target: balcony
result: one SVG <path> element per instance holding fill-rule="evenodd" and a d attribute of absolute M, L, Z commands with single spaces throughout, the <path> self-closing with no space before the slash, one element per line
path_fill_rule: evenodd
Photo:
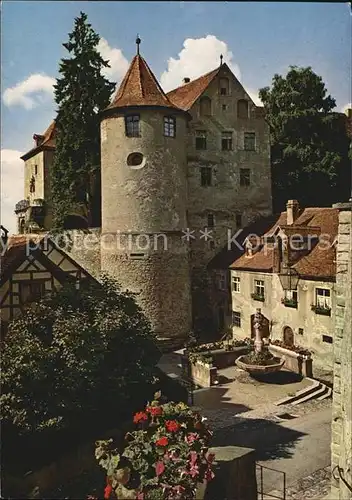
<path fill-rule="evenodd" d="M 283 298 L 282 297 L 281 302 L 282 304 L 286 306 L 284 307 L 289 307 L 297 309 L 298 305 L 298 301 L 293 299 Z"/>
<path fill-rule="evenodd" d="M 251 294 L 252 299 L 258 301 L 263 302 L 265 301 L 265 297 L 264 294 L 259 294 L 255 292 Z"/>
<path fill-rule="evenodd" d="M 315 312 L 315 314 L 323 315 L 327 316 L 331 316 L 331 308 L 327 306 L 321 306 L 316 304 L 312 304 L 311 306 L 311 310 Z"/>

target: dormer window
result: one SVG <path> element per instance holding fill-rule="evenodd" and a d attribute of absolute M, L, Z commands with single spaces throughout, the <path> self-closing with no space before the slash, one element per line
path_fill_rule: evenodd
<path fill-rule="evenodd" d="M 248 117 L 249 106 L 248 105 L 248 101 L 244 99 L 242 99 L 237 102 L 237 117 L 243 119 L 247 119 Z"/>
<path fill-rule="evenodd" d="M 169 116 L 165 116 L 164 119 L 164 136 L 169 137 L 175 137 L 176 133 L 176 119 L 173 117 Z"/>
<path fill-rule="evenodd" d="M 140 119 L 139 115 L 129 115 L 125 117 L 125 121 L 126 135 L 128 137 L 140 137 Z"/>
<path fill-rule="evenodd" d="M 224 95 L 229 95 L 229 82 L 228 78 L 220 78 L 220 95 L 226 96 Z"/>
<path fill-rule="evenodd" d="M 211 100 L 209 97 L 205 96 L 203 96 L 200 100 L 200 115 L 203 116 L 210 116 L 211 114 Z"/>

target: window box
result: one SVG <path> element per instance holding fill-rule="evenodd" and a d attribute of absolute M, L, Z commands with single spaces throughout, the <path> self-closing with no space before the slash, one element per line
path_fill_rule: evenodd
<path fill-rule="evenodd" d="M 325 315 L 327 316 L 331 316 L 331 309 L 332 308 L 328 307 L 321 306 L 314 304 L 311 305 L 311 310 L 315 312 L 315 314 Z"/>
<path fill-rule="evenodd" d="M 297 310 L 298 304 L 297 300 L 293 299 L 286 298 L 282 298 L 281 301 L 281 303 L 287 307 L 296 308 Z"/>
<path fill-rule="evenodd" d="M 261 294 L 255 293 L 255 292 L 251 294 L 252 299 L 255 300 L 263 302 L 265 301 L 265 296 Z"/>

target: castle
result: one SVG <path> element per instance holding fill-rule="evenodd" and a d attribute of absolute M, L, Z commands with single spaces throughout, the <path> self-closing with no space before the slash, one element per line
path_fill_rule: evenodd
<path fill-rule="evenodd" d="M 272 213 L 269 130 L 264 118 L 263 108 L 256 106 L 221 56 L 219 67 L 192 81 L 186 77 L 181 86 L 165 94 L 144 58 L 139 53 L 139 39 L 137 39 L 137 52 L 113 100 L 101 116 L 101 228 L 89 228 L 100 244 L 93 249 L 71 250 L 71 255 L 94 275 L 103 270 L 115 277 L 124 288 L 135 292 L 159 337 L 177 342 L 185 338 L 192 327 L 192 316 L 202 316 L 202 303 L 196 297 L 200 274 L 212 257 L 227 244 L 229 236 L 259 217 Z M 55 121 L 43 135 L 34 135 L 35 147 L 21 157 L 25 162 L 24 198 L 16 206 L 19 233 L 49 231 L 51 225 L 50 206 L 50 170 L 55 150 Z"/>

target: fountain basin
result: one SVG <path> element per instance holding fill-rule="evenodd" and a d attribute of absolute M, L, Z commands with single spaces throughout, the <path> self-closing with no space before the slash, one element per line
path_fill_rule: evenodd
<path fill-rule="evenodd" d="M 273 373 L 281 370 L 286 360 L 279 357 L 273 357 L 271 363 L 266 365 L 258 365 L 250 364 L 245 361 L 246 356 L 244 355 L 238 358 L 235 362 L 238 367 L 246 371 L 251 374 L 262 374 Z"/>

